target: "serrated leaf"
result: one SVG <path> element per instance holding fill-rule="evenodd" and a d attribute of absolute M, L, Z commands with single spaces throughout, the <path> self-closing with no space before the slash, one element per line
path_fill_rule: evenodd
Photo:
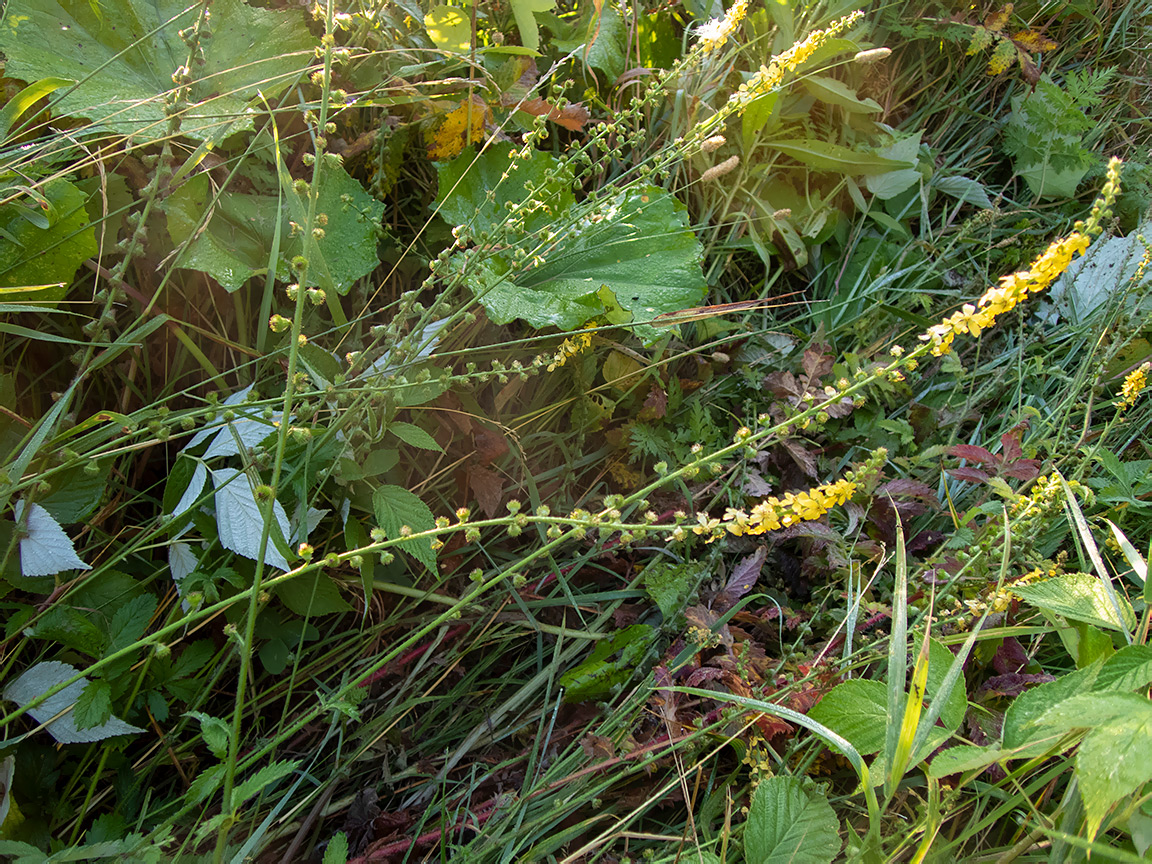
<path fill-rule="evenodd" d="M 231 735 L 231 729 L 224 720 L 198 711 L 191 711 L 183 714 L 199 721 L 203 739 L 215 756 L 220 759 L 226 758 L 228 753 L 228 746 Z"/>
<path fill-rule="evenodd" d="M 435 519 L 430 509 L 416 495 L 401 487 L 393 485 L 382 485 L 373 492 L 373 507 L 378 525 L 384 530 L 388 539 L 396 539 L 402 535 L 402 527 L 407 526 L 413 534 L 435 528 Z M 399 547 L 423 563 L 428 570 L 436 572 L 436 556 L 427 537 L 403 542 Z"/>
<path fill-rule="evenodd" d="M 753 795 L 744 834 L 745 860 L 749 864 L 829 864 L 840 851 L 839 822 L 829 802 L 822 795 L 809 793 L 804 790 L 802 781 L 794 777 L 776 776 L 760 781 Z"/>
<path fill-rule="evenodd" d="M 32 81 L 50 75 L 75 79 L 77 86 L 57 92 L 52 113 L 87 118 L 117 133 L 134 136 L 138 140 L 156 140 L 169 135 L 164 98 L 173 88 L 172 73 L 186 60 L 189 50 L 179 33 L 196 22 L 200 9 L 178 0 L 103 0 L 98 4 L 77 0 L 14 0 L 8 4 L 0 32 L 0 49 L 7 58 L 6 75 Z M 217 0 L 212 9 L 212 39 L 202 41 L 206 65 L 195 69 L 191 105 L 184 115 L 181 133 L 201 140 L 251 126 L 245 107 L 259 90 L 271 97 L 281 91 L 307 67 L 314 41 L 300 12 L 253 8 L 238 0 Z"/>
<path fill-rule="evenodd" d="M 349 847 L 347 835 L 343 831 L 339 831 L 329 840 L 322 860 L 322 864 L 346 864 L 349 852 Z"/>
<path fill-rule="evenodd" d="M 94 742 L 118 735 L 139 733 L 145 731 L 113 716 L 104 723 L 83 730 L 79 729 L 72 709 L 90 682 L 87 678 L 80 678 L 27 711 L 39 724 L 53 720 L 45 729 L 59 742 L 65 744 Z M 3 692 L 3 697 L 23 708 L 53 687 L 73 677 L 79 671 L 67 664 L 56 661 L 47 661 L 36 664 L 7 685 Z M 59 719 L 52 720 L 59 713 Z"/>
<path fill-rule="evenodd" d="M 868 755 L 880 751 L 884 746 L 888 722 L 887 711 L 887 692 L 883 682 L 864 679 L 852 679 L 839 684 L 826 694 L 808 713 L 809 717 L 840 735 L 851 743 L 861 755 Z"/>
<path fill-rule="evenodd" d="M 183 448 L 182 452 L 196 447 L 212 436 L 212 441 L 200 458 L 204 460 L 211 458 L 236 455 L 240 452 L 240 448 L 251 449 L 277 430 L 275 424 L 281 415 L 274 413 L 271 419 L 264 419 L 261 409 L 254 406 L 242 407 L 254 385 L 250 385 L 234 393 L 224 400 L 221 406 L 231 410 L 235 417 L 232 421 L 213 425 L 198 431 Z"/>
<path fill-rule="evenodd" d="M 236 785 L 233 791 L 232 801 L 234 806 L 238 806 L 260 792 L 268 786 L 289 775 L 295 771 L 300 764 L 298 760 L 286 760 L 273 763 L 260 769 L 251 777 Z"/>
<path fill-rule="evenodd" d="M 47 576 L 74 569 L 87 570 L 92 568 L 78 557 L 72 541 L 48 511 L 34 503 L 28 508 L 27 521 L 27 535 L 20 539 L 20 552 L 21 572 L 24 577 Z M 15 504 L 15 516 L 18 523 L 24 514 L 25 501 L 21 499 Z"/>
<path fill-rule="evenodd" d="M 1113 630 L 1131 631 L 1135 624 L 1135 617 L 1129 604 L 1122 596 L 1117 598 L 1123 618 L 1118 617 L 1106 590 L 1100 580 L 1088 573 L 1074 573 L 1026 585 L 1014 585 L 1008 590 L 1035 606 L 1074 620 Z"/>
<path fill-rule="evenodd" d="M 97 679 L 90 682 L 81 693 L 73 709 L 73 715 L 77 728 L 82 731 L 94 727 L 101 726 L 108 722 L 112 716 L 112 693 L 110 684 L 102 679 Z"/>
<path fill-rule="evenodd" d="M 53 216 L 45 220 L 48 224 L 36 225 L 26 217 L 39 213 L 24 202 L 16 200 L 0 206 L 0 235 L 7 240 L 0 244 L 0 287 L 9 288 L 51 285 L 55 287 L 33 292 L 4 292 L 7 300 L 34 300 L 50 303 L 62 299 L 78 268 L 82 262 L 96 254 L 95 228 L 87 214 L 85 195 L 74 185 L 64 179 L 54 179 L 42 184 L 38 190 Z M 14 74 L 10 61 L 5 74 Z M 0 22 L 0 34 L 7 28 Z M 10 3 L 8 17 L 12 15 Z"/>
<path fill-rule="evenodd" d="M 1122 648 L 1106 660 L 1094 685 L 1096 690 L 1110 690 L 1129 691 L 1145 687 L 1152 682 L 1152 645 L 1129 645 Z"/>
<path fill-rule="evenodd" d="M 932 760 L 927 772 L 930 777 L 939 778 L 958 773 L 984 768 L 1006 758 L 997 743 L 989 747 L 981 747 L 970 745 L 958 745 L 939 752 Z"/>
<path fill-rule="evenodd" d="M 404 422 L 395 421 L 388 424 L 388 431 L 409 445 L 422 449 L 443 452 L 442 448 L 427 431 L 413 424 Z"/>
<path fill-rule="evenodd" d="M 962 202 L 972 204 L 983 209 L 992 209 L 993 205 L 982 184 L 964 176 L 952 176 L 934 175 L 931 181 L 931 186 L 948 195 Z"/>
<path fill-rule="evenodd" d="M 184 800 L 186 806 L 193 806 L 208 799 L 222 783 L 226 765 L 216 765 L 208 768 L 198 774 L 189 786 Z"/>
<path fill-rule="evenodd" d="M 1093 689 L 1104 662 L 1100 660 L 1090 665 L 1060 677 L 1055 681 L 1042 684 L 1026 691 L 1012 701 L 1005 713 L 1002 736 L 1003 750 L 1017 750 L 1031 744 L 1047 747 L 1054 743 L 1059 733 L 1049 726 L 1039 725 L 1035 722 L 1055 706 L 1079 693 Z"/>
<path fill-rule="evenodd" d="M 129 600 L 117 609 L 109 628 L 110 635 L 109 654 L 128 646 L 142 637 L 157 606 L 157 599 L 151 594 L 143 594 Z"/>
<path fill-rule="evenodd" d="M 226 548 L 252 560 L 257 560 L 264 523 L 260 505 L 256 500 L 251 482 L 245 473 L 235 469 L 225 468 L 211 471 L 215 492 L 216 521 L 221 544 Z M 286 513 L 279 501 L 273 501 L 274 526 L 265 550 L 264 564 L 285 571 L 292 569 L 275 542 L 275 529 L 279 528 L 281 543 L 289 534 L 289 525 Z"/>

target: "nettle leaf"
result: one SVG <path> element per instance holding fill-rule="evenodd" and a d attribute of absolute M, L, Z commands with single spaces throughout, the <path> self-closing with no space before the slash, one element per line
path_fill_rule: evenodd
<path fill-rule="evenodd" d="M 407 526 L 413 534 L 435 528 L 435 520 L 431 511 L 418 496 L 403 488 L 393 485 L 382 485 L 373 492 L 373 507 L 377 522 L 390 540 L 400 537 L 402 527 Z M 434 573 L 436 568 L 436 554 L 432 549 L 428 537 L 400 543 L 400 548 L 417 559 Z"/>
<path fill-rule="evenodd" d="M 28 202 L 12 201 L 0 207 L 0 235 L 8 240 L 0 245 L 0 288 L 18 288 L 36 286 L 54 286 L 43 290 L 6 293 L 5 300 L 32 300 L 54 302 L 63 298 L 79 264 L 97 253 L 95 230 L 85 208 L 86 197 L 77 187 L 62 178 L 45 182 L 38 190 L 43 199 L 35 211 Z M 7 28 L 1 23 L 0 34 Z M 42 209 L 47 209 L 50 215 L 45 216 Z"/>
<path fill-rule="evenodd" d="M 39 723 L 51 723 L 45 728 L 59 742 L 65 744 L 94 742 L 118 735 L 139 733 L 145 731 L 110 715 L 105 722 L 80 730 L 73 708 L 91 682 L 86 678 L 80 678 L 27 711 Z M 36 664 L 7 685 L 2 696 L 23 708 L 53 687 L 73 677 L 79 671 L 68 664 L 56 661 L 47 661 Z M 89 705 L 85 720 L 91 719 L 94 705 Z M 95 704 L 98 693 L 88 698 Z M 59 713 L 59 719 L 52 720 Z"/>
<path fill-rule="evenodd" d="M 12 0 L 0 28 L 0 49 L 7 58 L 6 75 L 31 81 L 50 75 L 75 79 L 76 87 L 59 89 L 51 108 L 57 114 L 82 117 L 139 140 L 157 140 L 169 134 L 163 96 L 173 89 L 172 73 L 187 61 L 188 47 L 178 34 L 196 23 L 201 8 L 176 0 L 103 0 L 98 5 L 82 0 Z M 308 67 L 314 42 L 301 13 L 253 8 L 238 0 L 217 0 L 212 7 L 212 38 L 203 40 L 206 64 L 193 73 L 192 105 L 184 116 L 181 132 L 194 138 L 219 140 L 226 132 L 252 127 L 245 109 L 258 90 L 270 97 L 280 92 Z"/>
<path fill-rule="evenodd" d="M 793 777 L 777 776 L 764 780 L 757 786 L 752 798 L 744 835 L 745 860 L 750 864 L 828 864 L 840 851 L 839 821 L 825 796 L 805 791 L 802 780 Z"/>
<path fill-rule="evenodd" d="M 652 326 L 643 326 L 660 315 L 699 305 L 707 291 L 701 268 L 702 246 L 687 225 L 686 208 L 666 191 L 652 186 L 626 190 L 599 202 L 555 230 L 539 253 L 544 263 L 517 275 L 514 282 L 491 268 L 478 271 L 470 286 L 494 323 L 505 324 L 519 317 L 535 327 L 555 326 L 572 331 L 599 314 L 621 324 L 631 322 L 645 341 L 655 341 L 662 333 Z"/>
<path fill-rule="evenodd" d="M 442 448 L 427 431 L 413 424 L 404 422 L 395 421 L 388 424 L 388 431 L 409 445 L 422 449 L 443 452 Z"/>
<path fill-rule="evenodd" d="M 73 708 L 73 715 L 78 729 L 83 730 L 103 725 L 112 718 L 112 691 L 109 683 L 101 679 L 91 681 L 84 689 Z"/>
<path fill-rule="evenodd" d="M 221 544 L 226 548 L 252 560 L 257 560 L 264 522 L 261 506 L 257 501 L 251 483 L 246 474 L 235 469 L 225 468 L 211 471 L 215 490 L 216 521 Z M 286 539 L 289 534 L 289 525 L 286 513 L 279 501 L 273 501 L 273 527 L 265 551 L 264 564 L 287 572 L 291 568 L 280 546 L 286 547 Z"/>
<path fill-rule="evenodd" d="M 320 616 L 348 611 L 353 608 L 342 596 L 337 585 L 328 575 L 318 572 L 312 572 L 298 576 L 274 589 L 276 594 L 290 610 L 302 616 Z"/>
<path fill-rule="evenodd" d="M 1135 617 L 1130 605 L 1123 597 L 1117 597 L 1119 610 L 1113 605 L 1104 584 L 1093 575 L 1085 573 L 1075 573 L 1056 577 L 1028 585 L 1011 586 L 1010 591 L 1035 606 L 1076 621 L 1114 630 L 1130 631 L 1135 625 Z"/>
<path fill-rule="evenodd" d="M 884 747 L 887 724 L 887 689 L 883 682 L 864 679 L 852 679 L 838 684 L 821 699 L 807 714 L 811 719 L 825 726 L 850 742 L 861 755 L 868 755 L 879 751 Z"/>
<path fill-rule="evenodd" d="M 185 712 L 184 716 L 191 717 L 199 721 L 202 735 L 206 744 L 215 756 L 220 759 L 226 758 L 228 753 L 228 743 L 231 736 L 231 729 L 224 720 L 198 711 Z"/>
<path fill-rule="evenodd" d="M 128 646 L 137 641 L 144 634 L 157 606 L 157 598 L 150 594 L 143 594 L 129 600 L 117 609 L 109 628 L 110 635 L 109 654 Z"/>
<path fill-rule="evenodd" d="M 250 385 L 232 394 L 221 403 L 223 407 L 231 409 L 236 419 L 229 422 L 218 423 L 200 430 L 190 439 L 181 452 L 195 448 L 212 436 L 212 441 L 200 458 L 204 460 L 213 458 L 240 454 L 240 448 L 252 449 L 276 430 L 276 423 L 281 415 L 275 412 L 270 419 L 263 418 L 262 409 L 256 406 L 242 407 L 254 385 Z M 195 472 L 190 484 L 194 482 Z"/>
<path fill-rule="evenodd" d="M 1088 733 L 1081 743 L 1076 759 L 1077 774 L 1085 806 L 1090 835 L 1094 835 L 1111 806 L 1152 779 L 1152 763 L 1146 757 L 1152 745 L 1152 703 L 1143 695 L 1124 693 L 1091 693 L 1070 698 L 1051 709 L 1036 722 L 1060 729 L 1089 728 Z"/>
<path fill-rule="evenodd" d="M 20 551 L 21 571 L 24 577 L 47 576 L 74 569 L 89 570 L 90 566 L 79 558 L 75 551 L 73 543 L 53 517 L 43 508 L 33 502 L 28 509 L 27 522 L 27 535 L 20 540 Z M 21 499 L 15 504 L 15 514 L 17 521 L 21 521 L 26 503 Z"/>

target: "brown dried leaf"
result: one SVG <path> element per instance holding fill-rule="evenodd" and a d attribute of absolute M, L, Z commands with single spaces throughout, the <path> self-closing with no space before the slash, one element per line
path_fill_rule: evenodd
<path fill-rule="evenodd" d="M 580 103 L 572 103 L 561 109 L 552 105 L 542 98 L 537 98 L 512 104 L 522 110 L 536 116 L 544 116 L 549 120 L 571 131 L 577 132 L 582 131 L 585 125 L 590 120 L 590 112 Z"/>
<path fill-rule="evenodd" d="M 798 441 L 794 439 L 785 439 L 780 442 L 786 451 L 799 468 L 807 475 L 811 477 L 817 477 L 817 465 L 815 456 L 811 453 Z"/>
<path fill-rule="evenodd" d="M 591 760 L 600 761 L 615 758 L 615 745 L 611 738 L 588 732 L 580 741 L 580 745 L 586 756 Z"/>
<path fill-rule="evenodd" d="M 468 468 L 468 484 L 480 507 L 489 518 L 497 518 L 503 496 L 503 482 L 499 475 L 487 468 L 477 465 L 473 465 Z"/>
<path fill-rule="evenodd" d="M 984 26 L 989 30 L 993 32 L 999 32 L 1006 26 L 1013 11 L 1014 7 L 1014 3 L 1007 3 L 1004 7 L 997 11 L 989 14 L 985 19 Z"/>
<path fill-rule="evenodd" d="M 503 435 L 498 432 L 482 428 L 473 433 L 473 442 L 476 454 L 480 465 L 487 466 L 508 453 L 509 447 Z"/>
<path fill-rule="evenodd" d="M 641 415 L 642 419 L 660 419 L 665 417 L 668 401 L 666 391 L 654 381 L 643 404 Z"/>

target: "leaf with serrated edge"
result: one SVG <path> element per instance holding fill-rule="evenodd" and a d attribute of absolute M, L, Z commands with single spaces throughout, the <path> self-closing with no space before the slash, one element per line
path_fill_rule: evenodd
<path fill-rule="evenodd" d="M 59 742 L 65 744 L 96 742 L 117 735 L 139 733 L 145 731 L 113 716 L 105 723 L 80 730 L 71 710 L 90 682 L 87 678 L 80 678 L 27 711 L 39 723 L 49 723 L 45 729 Z M 4 698 L 23 707 L 53 687 L 73 677 L 79 671 L 68 664 L 56 661 L 47 661 L 36 664 L 7 685 L 3 692 Z M 56 721 L 51 718 L 66 711 Z"/>
<path fill-rule="evenodd" d="M 829 802 L 822 795 L 806 793 L 800 780 L 794 777 L 776 776 L 762 781 L 756 788 L 749 811 L 744 837 L 746 861 L 756 864 L 829 864 L 840 851 L 839 822 Z"/>
<path fill-rule="evenodd" d="M 263 527 L 263 516 L 250 482 L 246 475 L 235 469 L 225 468 L 211 471 L 215 490 L 216 520 L 221 544 L 226 548 L 252 560 L 257 560 Z M 287 561 L 270 537 L 266 547 L 264 563 L 269 566 L 286 571 L 291 569 Z M 275 523 L 280 529 L 282 538 L 288 538 L 290 531 L 286 513 L 279 501 L 273 501 L 273 512 Z"/>
<path fill-rule="evenodd" d="M 20 540 L 21 573 L 26 577 L 47 576 L 74 569 L 87 570 L 92 568 L 77 556 L 72 541 L 52 516 L 43 508 L 34 503 L 28 508 L 27 528 L 28 534 Z M 15 505 L 16 520 L 21 521 L 26 503 L 22 498 Z"/>

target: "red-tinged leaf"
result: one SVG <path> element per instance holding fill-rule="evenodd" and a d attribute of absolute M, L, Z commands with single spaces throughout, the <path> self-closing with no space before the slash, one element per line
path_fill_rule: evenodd
<path fill-rule="evenodd" d="M 721 594 L 729 606 L 749 592 L 755 584 L 759 577 L 766 559 L 768 549 L 766 545 L 760 545 L 753 554 L 744 558 L 737 563 Z"/>
<path fill-rule="evenodd" d="M 985 18 L 984 25 L 987 29 L 993 32 L 999 32 L 1005 27 L 1009 20 L 1012 13 L 1014 4 L 1008 3 L 998 11 L 991 13 Z"/>
<path fill-rule="evenodd" d="M 960 444 L 952 446 L 947 450 L 948 454 L 955 457 L 964 459 L 977 464 L 985 464 L 994 465 L 998 464 L 1000 460 L 986 449 L 975 445 Z"/>
<path fill-rule="evenodd" d="M 805 375 L 808 379 L 809 383 L 830 373 L 834 364 L 834 360 L 832 356 L 825 353 L 825 346 L 815 345 L 806 349 L 802 358 L 802 368 Z"/>
<path fill-rule="evenodd" d="M 496 518 L 499 513 L 503 495 L 503 482 L 499 475 L 487 468 L 476 465 L 468 467 L 468 484 L 480 507 L 489 518 Z"/>
<path fill-rule="evenodd" d="M 580 745 L 587 757 L 592 760 L 601 761 L 614 758 L 615 754 L 615 745 L 611 738 L 593 733 L 589 733 L 580 740 Z"/>
<path fill-rule="evenodd" d="M 905 478 L 898 478 L 887 482 L 878 487 L 876 497 L 882 497 L 886 494 L 896 497 L 916 498 L 924 501 L 934 508 L 939 509 L 940 505 L 935 489 L 922 482 Z"/>
<path fill-rule="evenodd" d="M 1001 469 L 1000 475 L 1026 481 L 1034 479 L 1040 475 L 1041 460 L 1029 459 L 1021 459 L 1006 467 Z"/>
<path fill-rule="evenodd" d="M 972 468 L 960 467 L 962 468 L 948 469 L 947 473 L 954 478 L 970 482 L 984 482 L 990 478 L 988 473 L 976 468 Z"/>
<path fill-rule="evenodd" d="M 798 441 L 794 439 L 785 439 L 780 442 L 786 451 L 803 473 L 811 477 L 817 477 L 817 466 L 815 456 L 811 453 Z"/>
<path fill-rule="evenodd" d="M 644 419 L 661 419 L 666 416 L 666 412 L 668 399 L 665 390 L 654 381 L 651 385 L 648 395 L 645 399 L 641 413 Z"/>
<path fill-rule="evenodd" d="M 797 399 L 803 395 L 803 390 L 794 375 L 789 371 L 769 373 L 765 378 L 764 385 L 773 395 L 782 398 L 793 397 Z"/>
<path fill-rule="evenodd" d="M 512 106 L 536 116 L 544 116 L 549 120 L 571 131 L 580 132 L 590 119 L 590 112 L 580 103 L 573 103 L 563 108 L 559 108 L 540 98 L 516 103 Z"/>
<path fill-rule="evenodd" d="M 996 672 L 1000 675 L 1019 672 L 1029 665 L 1030 660 L 1024 648 L 1015 637 L 1009 637 L 1004 639 L 994 655 L 992 661 L 992 665 Z"/>
<path fill-rule="evenodd" d="M 1023 432 L 1027 430 L 1029 424 L 1025 422 L 1015 426 L 1004 433 L 1002 435 L 1000 440 L 1003 448 L 1003 461 L 1008 462 L 1013 462 L 1023 457 L 1023 452 L 1021 442 Z"/>
<path fill-rule="evenodd" d="M 708 680 L 715 680 L 719 678 L 724 674 L 724 670 L 709 666 L 699 668 L 695 670 L 690 674 L 685 682 L 686 686 L 690 686 L 695 687 Z"/>
<path fill-rule="evenodd" d="M 1057 680 L 1052 675 L 1045 673 L 1028 674 L 1024 673 L 1011 673 L 992 677 L 984 682 L 977 694 L 986 694 L 996 696 L 1018 696 L 1028 687 Z"/>

